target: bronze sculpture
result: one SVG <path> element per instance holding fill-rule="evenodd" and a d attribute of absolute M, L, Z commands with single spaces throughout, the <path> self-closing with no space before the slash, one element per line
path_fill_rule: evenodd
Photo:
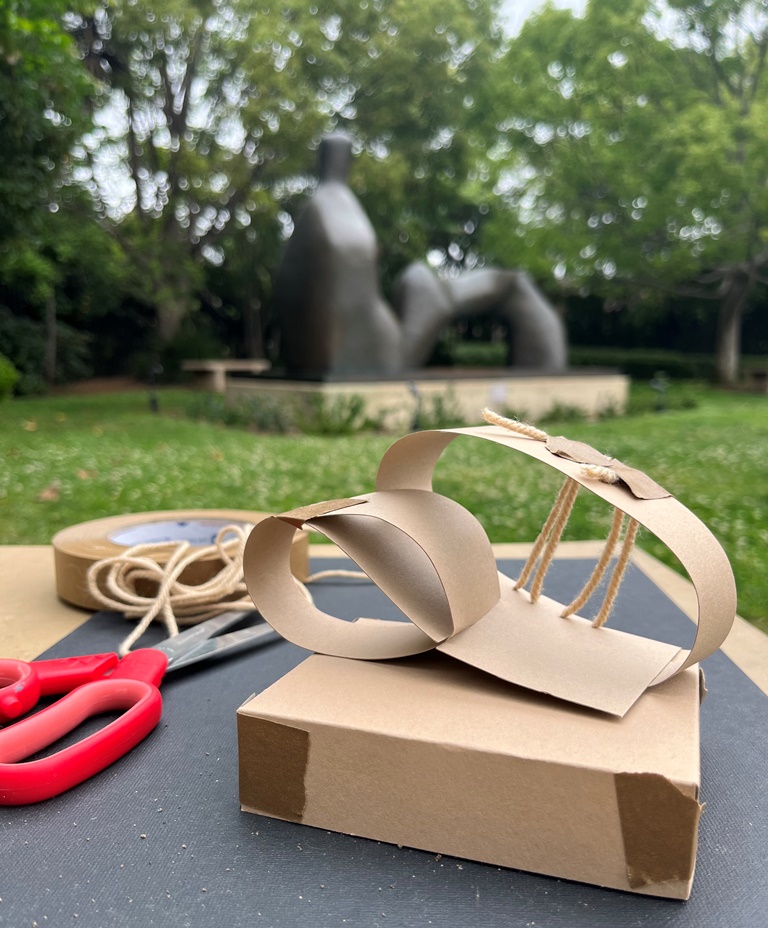
<path fill-rule="evenodd" d="M 492 268 L 470 271 L 452 279 L 440 279 L 423 261 L 410 264 L 396 280 L 393 308 L 388 305 L 381 293 L 376 236 L 369 219 L 346 182 L 352 158 L 352 142 L 346 135 L 337 132 L 322 139 L 319 149 L 317 191 L 297 219 L 294 233 L 288 242 L 276 277 L 273 300 L 287 376 L 324 379 L 410 375 L 426 363 L 442 330 L 455 318 L 493 311 L 507 322 L 510 332 L 509 363 L 517 367 L 553 371 L 566 368 L 566 338 L 561 320 L 525 272 Z"/>

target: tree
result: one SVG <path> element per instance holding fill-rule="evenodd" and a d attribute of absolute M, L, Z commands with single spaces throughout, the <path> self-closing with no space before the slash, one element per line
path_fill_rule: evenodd
<path fill-rule="evenodd" d="M 85 140 L 82 151 L 82 178 L 145 279 L 147 293 L 157 307 L 159 335 L 167 343 L 196 302 L 206 262 L 221 263 L 231 251 L 224 241 L 245 231 L 253 261 L 272 255 L 275 238 L 291 223 L 282 206 L 313 186 L 308 150 L 325 130 L 340 124 L 352 129 L 365 153 L 361 191 L 382 219 L 393 218 L 384 235 L 400 245 L 414 237 L 420 252 L 429 237 L 414 230 L 443 225 L 454 235 L 463 206 L 453 209 L 475 153 L 459 129 L 473 105 L 467 82 L 483 57 L 474 53 L 481 41 L 495 42 L 491 0 L 433 0 L 416 6 L 401 0 L 354 0 L 310 6 L 300 0 L 265 6 L 246 0 L 158 0 L 150 4 L 116 0 L 79 19 L 74 28 L 90 70 L 104 82 L 96 118 L 101 128 Z M 124 168 L 124 183 L 114 186 L 115 166 Z"/>
<path fill-rule="evenodd" d="M 67 175 L 70 149 L 88 124 L 86 102 L 92 86 L 79 64 L 74 44 L 60 21 L 67 6 L 60 0 L 7 0 L 0 9 L 0 190 L 0 245 L 13 236 L 32 229 L 51 206 L 55 207 L 59 190 Z"/>
<path fill-rule="evenodd" d="M 501 36 L 496 27 L 496 3 L 479 0 L 423 0 L 419 3 L 400 2 L 352 4 L 357 20 L 349 22 L 337 47 L 345 62 L 344 84 L 349 102 L 339 113 L 339 125 L 360 140 L 361 153 L 354 166 L 351 181 L 373 223 L 381 243 L 383 273 L 388 284 L 403 266 L 433 250 L 433 258 L 447 267 L 472 266 L 477 257 L 478 232 L 490 198 L 490 188 L 479 181 L 480 164 L 494 129 L 488 97 L 494 67 L 500 54 Z"/>
<path fill-rule="evenodd" d="M 498 155 L 503 204 L 516 217 L 512 228 L 536 262 L 566 288 L 583 288 L 633 304 L 673 293 L 718 300 L 717 372 L 721 382 L 732 383 L 738 375 L 741 322 L 745 306 L 768 272 L 768 153 L 763 140 L 768 111 L 768 88 L 764 75 L 768 36 L 768 9 L 764 0 L 667 0 L 591 0 L 583 18 L 548 8 L 528 23 L 510 47 L 504 62 L 497 113 L 501 133 Z M 510 247 L 510 234 L 503 224 L 511 214 L 499 212 L 487 239 L 491 251 Z"/>
<path fill-rule="evenodd" d="M 57 365 L 58 301 L 67 272 L 67 255 L 89 253 L 72 247 L 73 235 L 81 240 L 93 232 L 87 208 L 84 226 L 80 221 L 70 225 L 64 213 L 78 196 L 71 196 L 71 148 L 90 123 L 87 106 L 93 85 L 82 68 L 73 42 L 61 22 L 67 8 L 61 0 L 9 0 L 0 10 L 0 232 L 0 324 L 5 348 L 24 375 L 21 388 L 54 381 Z"/>

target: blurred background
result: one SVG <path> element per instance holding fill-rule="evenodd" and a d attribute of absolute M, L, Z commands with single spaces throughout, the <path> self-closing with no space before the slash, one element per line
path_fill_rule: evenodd
<path fill-rule="evenodd" d="M 443 277 L 490 265 L 527 270 L 560 314 L 569 335 L 569 365 L 614 367 L 634 378 L 628 406 L 589 422 L 566 405 L 551 411 L 555 426 L 648 471 L 702 517 L 723 541 L 741 582 L 741 611 L 759 623 L 766 616 L 768 312 L 768 2 L 736 0 L 602 0 L 569 4 L 480 0 L 261 0 L 6 0 L 0 7 L 0 398 L 0 542 L 45 543 L 63 525 L 114 512 L 193 506 L 277 509 L 370 490 L 379 457 L 389 442 L 353 400 L 290 418 L 278 404 L 233 405 L 218 395 L 177 389 L 185 359 L 263 358 L 280 365 L 271 307 L 273 276 L 299 210 L 315 190 L 315 150 L 324 133 L 341 128 L 355 139 L 350 183 L 379 236 L 383 292 L 390 300 L 393 278 L 411 261 L 424 260 Z M 483 519 L 493 541 L 531 540 L 552 501 L 501 461 L 458 451 L 445 485 Z M 431 362 L 444 368 L 504 364 L 504 325 L 492 317 L 454 322 L 441 337 Z M 569 528 L 573 537 L 604 537 L 606 513 L 588 508 Z M 458 424 L 448 395 L 420 414 L 419 428 Z"/>
<path fill-rule="evenodd" d="M 118 374 L 148 378 L 155 363 L 172 380 L 184 358 L 269 356 L 273 351 L 270 300 L 273 274 L 294 217 L 315 186 L 313 150 L 324 132 L 340 127 L 354 137 L 357 155 L 350 180 L 379 236 L 384 292 L 407 262 L 424 258 L 443 275 L 492 264 L 527 268 L 567 322 L 573 365 L 603 363 L 649 378 L 657 370 L 731 384 L 764 370 L 768 344 L 766 285 L 768 198 L 766 3 L 731 0 L 604 0 L 566 5 L 458 0 L 253 3 L 249 0 L 117 1 L 5 0 L 0 18 L 0 351 L 16 369 L 15 394 L 33 394 L 70 380 Z M 456 322 L 440 343 L 436 364 L 491 363 L 503 357 L 498 324 Z"/>

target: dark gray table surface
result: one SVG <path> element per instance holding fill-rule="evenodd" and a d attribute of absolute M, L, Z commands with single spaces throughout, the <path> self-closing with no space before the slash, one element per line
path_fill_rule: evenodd
<path fill-rule="evenodd" d="M 283 641 L 259 650 L 171 675 L 163 683 L 164 713 L 158 729 L 124 759 L 73 791 L 39 805 L 0 809 L 0 925 L 99 928 L 124 925 L 196 928 L 200 926 L 356 926 L 462 928 L 499 925 L 550 928 L 666 926 L 685 928 L 754 928 L 768 923 L 768 699 L 720 652 L 705 663 L 709 693 L 702 707 L 702 798 L 707 804 L 701 823 L 698 863 L 692 899 L 685 903 L 638 896 L 431 854 L 242 813 L 237 800 L 236 708 L 252 693 L 263 690 L 306 657 L 306 652 Z M 628 570 L 611 624 L 689 646 L 694 626 L 638 569 Z M 395 608 L 368 582 L 333 580 L 312 586 L 319 607 L 351 619 L 358 614 L 391 617 Z M 100 613 L 45 654 L 57 656 L 112 650 L 126 631 L 125 619 Z M 553 564 L 546 592 L 565 601 L 579 588 L 592 562 L 563 560 Z M 511 576 L 519 571 L 519 562 L 500 562 Z M 342 566 L 339 561 L 314 561 L 313 568 Z"/>

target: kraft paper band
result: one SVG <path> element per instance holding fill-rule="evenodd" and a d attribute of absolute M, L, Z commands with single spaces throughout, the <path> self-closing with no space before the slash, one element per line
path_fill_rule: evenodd
<path fill-rule="evenodd" d="M 209 537 L 214 536 L 219 529 L 230 523 L 256 524 L 269 517 L 267 513 L 241 510 L 216 509 L 212 510 L 179 510 L 144 512 L 103 518 L 75 525 L 58 532 L 52 540 L 56 578 L 56 589 L 60 598 L 74 605 L 91 610 L 104 608 L 88 592 L 86 578 L 89 568 L 97 561 L 122 554 L 132 545 L 144 541 L 181 541 L 184 535 L 183 523 L 203 523 L 202 528 L 209 530 Z M 196 585 L 210 580 L 223 566 L 220 558 L 212 556 L 195 561 L 180 577 L 182 582 Z M 294 574 L 304 581 L 309 574 L 308 539 L 306 533 L 298 533 L 287 556 Z M 163 554 L 157 554 L 156 561 L 164 563 Z M 115 537 L 124 539 L 121 544 Z"/>
<path fill-rule="evenodd" d="M 714 653 L 727 637 L 735 618 L 737 602 L 735 580 L 725 552 L 705 524 L 673 496 L 641 500 L 620 484 L 607 484 L 584 477 L 580 463 L 552 454 L 543 443 L 528 438 L 516 436 L 497 426 L 478 427 L 413 433 L 399 440 L 388 449 L 381 461 L 376 484 L 378 490 L 411 487 L 431 489 L 434 469 L 441 454 L 454 439 L 462 435 L 485 439 L 521 452 L 560 471 L 632 518 L 649 530 L 673 552 L 689 575 L 698 599 L 698 621 L 695 639 L 691 650 L 683 653 L 678 661 L 664 670 L 654 682 L 659 683 Z"/>
<path fill-rule="evenodd" d="M 622 717 L 645 690 L 711 654 L 723 640 L 735 616 L 735 586 L 726 556 L 707 528 L 673 497 L 639 498 L 624 484 L 606 484 L 582 476 L 582 464 L 553 453 L 541 442 L 492 427 L 414 433 L 393 444 L 382 460 L 375 494 L 311 505 L 261 522 L 250 535 L 244 554 L 244 577 L 253 600 L 269 623 L 293 643 L 317 652 L 349 658 L 382 659 L 405 656 L 434 648 L 517 685 Z M 518 450 L 561 471 L 653 531 L 680 559 L 696 587 L 700 606 L 699 627 L 692 652 L 609 628 L 596 629 L 579 616 L 561 617 L 564 606 L 544 596 L 536 602 L 496 570 L 492 547 L 482 527 L 465 508 L 431 490 L 432 472 L 441 453 L 458 435 L 485 438 Z M 409 618 L 410 623 L 363 619 L 350 623 L 321 612 L 300 595 L 285 564 L 293 532 L 303 523 L 335 541 Z"/>

